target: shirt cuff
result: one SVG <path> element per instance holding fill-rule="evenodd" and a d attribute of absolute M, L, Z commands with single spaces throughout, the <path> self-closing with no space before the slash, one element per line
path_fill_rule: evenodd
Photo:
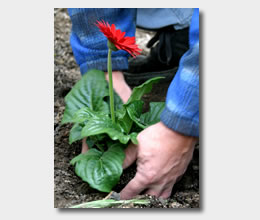
<path fill-rule="evenodd" d="M 165 108 L 161 114 L 160 120 L 169 128 L 184 135 L 189 136 L 199 137 L 199 122 L 195 121 L 191 121 L 191 119 L 184 118 L 184 117 L 177 114 L 175 114 L 172 112 L 166 107 Z"/>
<path fill-rule="evenodd" d="M 80 65 L 80 71 L 82 75 L 86 73 L 88 71 L 92 69 L 97 69 L 102 71 L 107 72 L 107 58 L 99 58 L 99 59 L 92 61 L 88 61 Z M 112 67 L 113 71 L 123 71 L 128 69 L 128 58 L 126 57 L 113 57 L 112 62 Z"/>

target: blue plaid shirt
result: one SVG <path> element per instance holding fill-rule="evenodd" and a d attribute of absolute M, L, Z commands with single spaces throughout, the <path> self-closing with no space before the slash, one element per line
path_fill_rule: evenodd
<path fill-rule="evenodd" d="M 161 115 L 161 120 L 165 125 L 173 130 L 188 136 L 199 136 L 199 9 L 194 9 L 190 27 L 190 48 L 181 58 L 178 70 L 168 89 L 166 100 L 166 106 Z M 135 36 L 136 9 L 68 9 L 72 24 L 71 36 L 70 41 L 74 56 L 82 74 L 86 73 L 89 69 L 99 69 L 107 72 L 107 40 L 95 25 L 96 20 L 104 20 L 111 24 L 114 23 L 116 27 L 126 32 L 126 36 Z M 124 51 L 120 50 L 112 54 L 112 62 L 113 70 L 126 70 L 128 67 L 128 60 L 129 54 Z"/>

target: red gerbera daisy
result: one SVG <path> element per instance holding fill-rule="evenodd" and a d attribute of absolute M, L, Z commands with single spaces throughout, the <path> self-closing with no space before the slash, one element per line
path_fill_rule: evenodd
<path fill-rule="evenodd" d="M 114 24 L 111 25 L 111 26 L 107 23 L 109 22 L 101 21 L 103 22 L 97 21 L 97 23 L 96 25 L 100 30 L 116 48 L 120 50 L 124 50 L 131 54 L 134 57 L 136 57 L 136 55 L 139 55 L 141 50 L 135 43 L 135 37 L 124 37 L 125 33 L 126 32 L 123 32 L 119 29 L 116 30 L 116 28 Z"/>

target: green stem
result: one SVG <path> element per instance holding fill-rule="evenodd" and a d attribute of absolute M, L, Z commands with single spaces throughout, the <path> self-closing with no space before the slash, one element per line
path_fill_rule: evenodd
<path fill-rule="evenodd" d="M 136 204 L 148 205 L 150 202 L 149 200 L 141 199 L 123 200 L 115 201 L 117 200 L 109 199 L 105 199 L 101 200 L 93 201 L 85 203 L 84 203 L 70 207 L 71 208 L 106 208 L 114 205 L 118 205 L 131 204 L 131 203 Z"/>
<path fill-rule="evenodd" d="M 112 122 L 115 123 L 115 119 L 114 106 L 114 94 L 113 89 L 112 72 L 112 64 L 111 57 L 112 51 L 109 47 L 108 56 L 108 63 L 107 67 L 109 76 L 109 89 L 110 103 L 110 107 Z"/>

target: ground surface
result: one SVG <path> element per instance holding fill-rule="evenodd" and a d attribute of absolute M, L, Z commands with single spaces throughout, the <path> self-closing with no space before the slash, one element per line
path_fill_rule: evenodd
<path fill-rule="evenodd" d="M 55 9 L 54 14 L 55 41 L 54 46 L 54 84 L 55 82 L 54 90 L 55 94 L 54 101 L 54 134 L 55 138 L 54 161 L 54 180 L 55 184 L 54 195 L 54 203 L 56 208 L 67 208 L 80 203 L 102 199 L 108 194 L 101 193 L 91 188 L 78 177 L 74 174 L 74 168 L 68 163 L 71 159 L 80 153 L 81 149 L 81 143 L 77 142 L 70 145 L 68 139 L 71 125 L 60 125 L 65 106 L 64 101 L 65 96 L 73 86 L 80 78 L 79 68 L 75 62 L 69 42 L 69 37 L 71 25 L 69 17 L 65 9 Z M 142 198 L 149 199 L 150 205 L 126 205 L 120 207 L 127 208 L 199 208 L 199 147 L 197 146 L 194 153 L 193 159 L 181 181 L 176 184 L 170 198 L 166 200 L 158 199 L 148 195 L 143 195 Z M 162 83 L 159 85 L 155 86 L 151 94 L 145 96 L 143 100 L 145 101 L 147 106 L 149 101 L 165 101 L 165 97 L 169 83 Z M 135 176 L 135 167 L 134 165 L 124 171 L 119 183 L 114 189 L 117 193 Z M 151 33 L 137 30 L 137 42 L 144 51 L 143 53 L 147 55 L 148 51 L 145 47 L 145 43 L 151 38 Z"/>

